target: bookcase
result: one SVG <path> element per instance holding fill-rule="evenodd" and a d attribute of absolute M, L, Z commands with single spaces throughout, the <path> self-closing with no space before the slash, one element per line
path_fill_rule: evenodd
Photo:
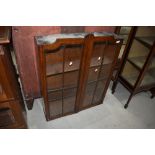
<path fill-rule="evenodd" d="M 130 92 L 131 93 L 129 97 L 127 102 L 124 107 L 127 108 L 130 101 L 133 95 L 142 91 L 146 91 L 150 90 L 152 93 L 152 97 L 154 96 L 153 92 L 155 85 L 155 27 L 135 27 L 134 30 L 134 34 L 132 38 L 129 46 L 126 50 L 126 55 L 125 53 L 124 61 L 119 72 L 118 79 L 117 77 L 117 82 L 113 84 L 113 89 L 112 91 L 114 94 L 116 87 L 118 81 L 122 83 Z"/>
<path fill-rule="evenodd" d="M 45 113 L 46 119 L 49 120 L 53 119 L 78 112 L 82 110 L 102 103 L 111 79 L 113 70 L 121 47 L 122 41 L 119 36 L 109 33 L 75 33 L 71 34 L 58 34 L 46 36 L 41 36 L 35 37 L 36 43 L 36 49 L 39 53 L 39 64 L 41 87 L 41 92 L 44 100 L 43 105 Z"/>

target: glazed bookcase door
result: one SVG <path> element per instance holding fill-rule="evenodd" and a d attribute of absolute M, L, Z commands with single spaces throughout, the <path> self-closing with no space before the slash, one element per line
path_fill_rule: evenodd
<path fill-rule="evenodd" d="M 79 44 L 67 45 L 68 44 L 61 46 L 56 49 L 47 51 L 45 53 L 46 67 L 46 71 L 47 99 L 50 118 L 51 119 L 52 119 L 75 112 L 75 105 L 77 90 L 79 75 L 80 66 L 83 48 L 83 45 Z"/>
<path fill-rule="evenodd" d="M 94 41 L 93 44 L 93 46 L 91 58 L 89 67 L 89 71 L 87 81 L 84 98 L 83 101 L 82 108 L 84 108 L 102 103 L 104 96 L 105 93 L 109 84 L 109 80 L 110 78 L 113 65 L 117 52 L 117 44 L 113 41 Z"/>

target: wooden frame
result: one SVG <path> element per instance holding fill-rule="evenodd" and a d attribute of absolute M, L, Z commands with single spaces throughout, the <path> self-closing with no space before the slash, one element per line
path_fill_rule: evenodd
<path fill-rule="evenodd" d="M 41 85 L 41 92 L 44 99 L 44 109 L 47 121 L 53 119 L 70 114 L 78 112 L 81 110 L 97 105 L 102 103 L 103 100 L 111 79 L 113 69 L 121 47 L 122 41 L 118 36 L 113 37 L 112 34 L 97 33 L 91 34 L 85 33 L 83 33 L 79 34 L 73 34 L 73 37 L 69 37 L 67 34 L 64 38 L 59 38 L 58 36 L 52 44 L 49 38 L 48 42 L 43 35 L 43 40 L 42 37 L 37 37 L 35 38 L 36 44 L 36 49 L 38 50 L 39 54 L 39 69 Z M 74 106 L 74 110 L 71 111 L 67 113 L 63 113 L 64 104 L 62 102 L 62 113 L 56 116 L 52 116 L 50 115 L 50 111 L 48 93 L 47 69 L 45 68 L 47 67 L 46 56 L 47 51 L 51 51 L 63 47 L 63 70 L 62 74 L 63 78 L 63 89 L 64 91 L 64 74 L 65 76 L 64 67 L 64 63 L 66 63 L 64 57 L 65 50 L 67 45 L 79 45 L 83 48 L 81 49 L 82 55 L 79 61 L 80 61 L 80 65 L 78 69 L 79 74 L 77 80 L 77 86 L 75 86 L 76 90 L 76 97 Z M 100 59 L 99 72 L 97 75 L 93 72 L 91 78 L 95 76 L 98 79 L 95 83 L 94 91 L 93 92 L 93 96 L 91 100 L 91 104 L 85 106 L 84 104 L 84 100 L 86 93 L 86 88 L 88 85 L 88 78 L 90 71 L 90 65 L 92 60 L 92 56 L 95 44 L 96 43 L 104 43 L 104 48 L 101 50 L 102 56 L 98 58 Z M 108 55 L 109 53 L 112 55 L 112 59 L 110 56 L 111 62 L 111 66 L 106 74 L 107 74 L 103 88 L 101 88 L 103 91 L 101 99 L 99 102 L 95 102 L 95 104 L 92 104 L 96 90 L 97 88 L 102 65 L 105 58 L 103 57 L 106 53 L 105 53 L 108 49 Z M 112 47 L 114 46 L 115 51 L 109 49 L 108 48 Z M 63 90 L 62 92 L 62 100 L 64 99 L 63 97 Z M 72 77 L 67 77 L 71 80 Z M 73 54 L 75 52 L 73 48 Z M 44 38 L 46 40 L 44 43 Z M 82 37 L 79 36 L 81 35 Z"/>

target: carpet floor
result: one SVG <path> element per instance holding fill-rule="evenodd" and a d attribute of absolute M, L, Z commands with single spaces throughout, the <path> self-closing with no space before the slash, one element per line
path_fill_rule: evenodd
<path fill-rule="evenodd" d="M 41 105 L 42 99 L 39 99 L 35 100 L 34 106 L 32 110 L 28 111 L 27 115 L 28 119 L 28 125 L 30 129 L 138 129 L 155 128 L 155 99 L 150 99 L 149 97 L 150 93 L 141 93 L 134 96 L 127 110 L 122 107 L 125 103 L 127 99 L 129 94 L 127 90 L 120 84 L 119 84 L 114 95 L 112 94 L 110 88 L 108 90 L 105 98 L 103 104 L 97 106 L 86 110 L 84 110 L 78 113 L 60 118 L 50 121 L 46 122 L 44 114 L 43 109 Z"/>

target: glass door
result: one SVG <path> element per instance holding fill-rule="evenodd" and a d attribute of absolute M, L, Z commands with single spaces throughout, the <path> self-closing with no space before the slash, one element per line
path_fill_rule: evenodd
<path fill-rule="evenodd" d="M 83 103 L 83 108 L 90 107 L 88 106 L 96 105 L 102 103 L 104 94 L 106 91 L 106 87 L 107 83 L 109 80 L 112 67 L 114 59 L 116 52 L 116 45 L 112 43 L 104 41 L 99 41 L 101 42 L 94 42 L 93 47 L 93 49 L 90 63 L 89 68 L 88 78 L 87 81 L 85 93 Z"/>
<path fill-rule="evenodd" d="M 80 66 L 83 47 L 83 46 L 79 44 L 80 45 L 66 45 L 62 46 L 55 50 L 48 51 L 45 55 L 46 59 L 46 79 L 47 83 L 48 101 L 49 108 L 50 113 L 50 117 L 53 118 L 59 117 L 63 115 L 66 115 L 70 113 L 74 113 L 75 111 L 75 105 L 77 90 L 79 75 Z"/>

